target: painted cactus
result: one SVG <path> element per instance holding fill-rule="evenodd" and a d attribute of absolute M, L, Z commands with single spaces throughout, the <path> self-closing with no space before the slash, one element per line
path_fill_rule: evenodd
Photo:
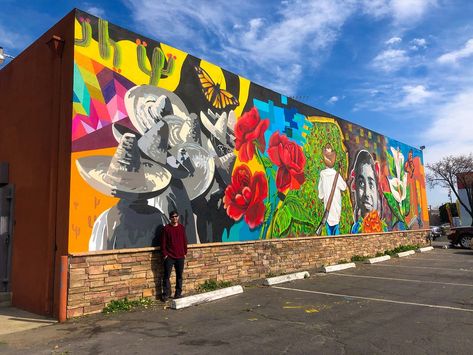
<path fill-rule="evenodd" d="M 170 53 L 168 55 L 167 66 L 165 60 L 165 55 L 160 47 L 155 47 L 153 50 L 152 57 L 151 61 L 149 65 L 146 63 L 148 59 L 147 57 L 146 50 L 147 43 L 138 39 L 136 40 L 137 48 L 137 53 L 138 65 L 141 71 L 150 76 L 149 84 L 157 86 L 162 75 L 167 76 L 172 75 L 175 67 L 175 58 Z"/>
<path fill-rule="evenodd" d="M 111 54 L 112 49 L 113 47 L 113 64 L 114 68 L 119 68 L 121 64 L 120 48 L 115 41 L 111 40 L 109 36 L 108 25 L 108 21 L 99 18 L 98 28 L 99 32 L 99 52 L 100 56 L 104 59 L 109 59 Z"/>
<path fill-rule="evenodd" d="M 86 18 L 87 19 L 81 18 L 79 19 L 82 31 L 82 38 L 80 39 L 75 39 L 75 45 L 85 47 L 89 46 L 92 38 L 92 28 L 90 23 L 90 19 Z"/>

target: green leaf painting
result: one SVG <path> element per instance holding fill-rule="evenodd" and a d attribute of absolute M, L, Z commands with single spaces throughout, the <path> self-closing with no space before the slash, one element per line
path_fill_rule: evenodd
<path fill-rule="evenodd" d="M 275 214 L 273 224 L 273 228 L 272 233 L 274 237 L 279 238 L 284 237 L 289 228 L 291 224 L 291 215 L 286 205 L 282 204 Z"/>
<path fill-rule="evenodd" d="M 396 218 L 400 221 L 405 222 L 404 216 L 400 213 L 400 211 L 398 203 L 394 197 L 391 192 L 384 192 L 384 195 L 392 212 Z"/>
<path fill-rule="evenodd" d="M 289 212 L 294 220 L 300 223 L 304 223 L 313 226 L 312 218 L 308 212 L 304 209 L 303 202 L 293 195 L 288 194 L 284 202 Z"/>
<path fill-rule="evenodd" d="M 265 169 L 271 169 L 273 166 L 273 164 L 269 158 L 263 155 L 261 155 L 260 158 L 261 158 L 261 162 Z"/>
<path fill-rule="evenodd" d="M 404 216 L 408 216 L 410 212 L 410 188 L 411 187 L 407 186 L 406 193 L 406 197 L 402 202 L 403 209 L 404 213 Z"/>
<path fill-rule="evenodd" d="M 395 169 L 396 171 L 394 159 L 390 154 L 386 154 L 387 163 L 389 171 L 389 172 L 391 175 L 392 176 L 396 176 L 396 174 Z"/>

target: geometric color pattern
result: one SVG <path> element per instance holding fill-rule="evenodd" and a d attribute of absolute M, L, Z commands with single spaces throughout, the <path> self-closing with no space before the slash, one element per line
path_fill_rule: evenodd
<path fill-rule="evenodd" d="M 76 140 L 122 119 L 128 116 L 124 104 L 124 97 L 128 89 L 136 85 L 119 74 L 92 60 L 75 52 L 74 75 L 73 104 L 72 141 Z"/>

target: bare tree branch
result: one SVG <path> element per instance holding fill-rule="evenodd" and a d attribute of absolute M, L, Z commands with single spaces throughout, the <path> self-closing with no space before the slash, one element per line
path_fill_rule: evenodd
<path fill-rule="evenodd" d="M 431 171 L 426 175 L 427 182 L 431 188 L 438 186 L 449 188 L 457 198 L 460 203 L 470 215 L 472 219 L 472 227 L 473 225 L 473 211 L 472 207 L 473 197 L 473 156 L 471 153 L 468 155 L 455 156 L 451 155 L 446 157 L 435 163 L 425 165 Z M 466 197 L 460 197 L 458 187 L 459 185 L 466 190 Z"/>

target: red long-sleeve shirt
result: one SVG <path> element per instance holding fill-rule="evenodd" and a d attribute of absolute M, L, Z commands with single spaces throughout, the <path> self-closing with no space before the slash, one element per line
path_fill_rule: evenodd
<path fill-rule="evenodd" d="M 167 224 L 164 228 L 161 238 L 161 250 L 163 257 L 169 256 L 174 259 L 184 258 L 187 253 L 187 240 L 184 226 L 181 223 L 176 226 L 172 226 L 171 224 Z"/>

